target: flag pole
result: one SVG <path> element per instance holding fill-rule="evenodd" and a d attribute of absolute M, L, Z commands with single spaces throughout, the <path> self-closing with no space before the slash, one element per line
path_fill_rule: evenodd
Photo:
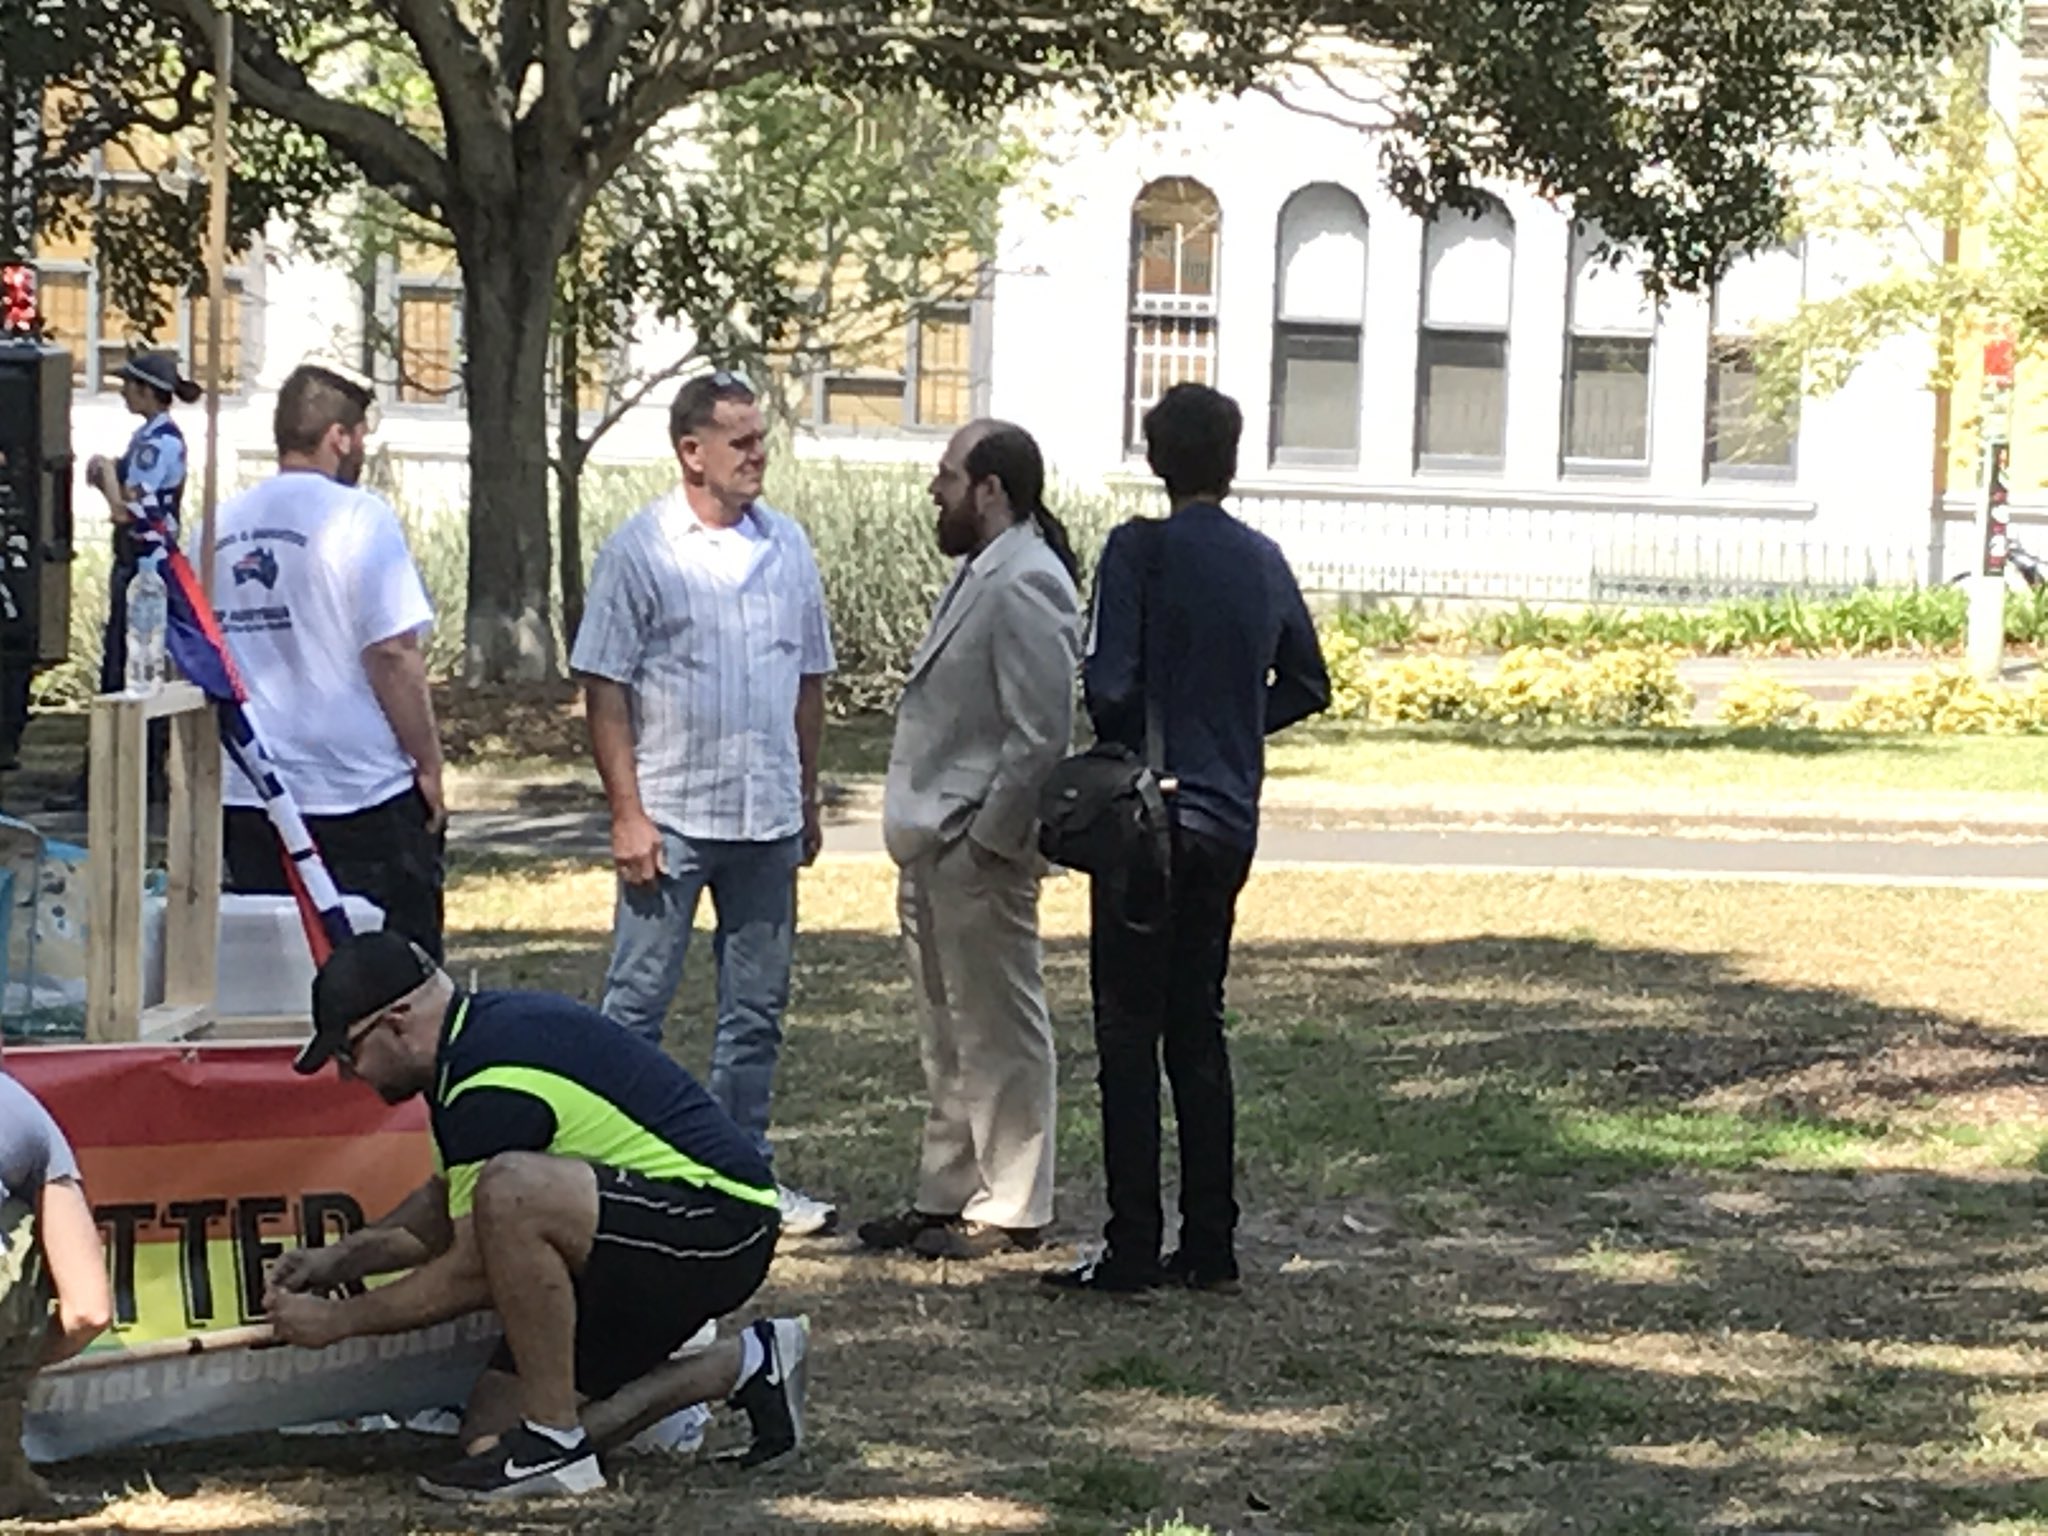
<path fill-rule="evenodd" d="M 229 172 L 228 128 L 233 65 L 233 16 L 223 9 L 219 17 L 215 45 L 210 177 L 206 259 L 208 268 L 207 341 L 203 363 L 206 404 L 206 454 L 202 508 L 202 534 L 197 575 L 210 600 L 213 577 L 216 514 L 219 492 L 219 430 L 222 339 L 226 294 L 225 274 Z"/>

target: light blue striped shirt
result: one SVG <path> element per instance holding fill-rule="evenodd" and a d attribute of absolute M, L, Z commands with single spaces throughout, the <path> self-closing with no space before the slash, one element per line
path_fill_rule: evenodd
<path fill-rule="evenodd" d="M 616 681 L 628 689 L 641 803 L 648 816 L 665 829 L 689 838 L 765 842 L 793 835 L 802 828 L 801 774 L 794 714 L 801 678 L 829 674 L 836 667 L 820 577 L 807 536 L 796 522 L 757 501 L 734 534 L 717 534 L 700 522 L 678 488 L 640 511 L 608 540 L 596 559 L 570 663 L 575 672 Z"/>

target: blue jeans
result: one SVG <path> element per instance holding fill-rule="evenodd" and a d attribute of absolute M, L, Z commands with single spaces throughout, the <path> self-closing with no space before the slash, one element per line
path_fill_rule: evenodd
<path fill-rule="evenodd" d="M 766 842 L 689 839 L 663 828 L 664 875 L 651 886 L 620 886 L 615 915 L 615 946 L 607 977 L 602 1013 L 658 1046 L 681 977 L 699 900 L 708 887 L 713 903 L 718 1015 L 708 1087 L 711 1095 L 767 1159 L 772 1155 L 767 1135 L 775 1073 L 789 993 L 795 919 L 795 876 L 801 861 L 801 836 Z"/>

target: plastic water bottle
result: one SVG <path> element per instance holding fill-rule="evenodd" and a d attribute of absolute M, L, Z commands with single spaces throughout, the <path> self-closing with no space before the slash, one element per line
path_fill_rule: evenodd
<path fill-rule="evenodd" d="M 129 693 L 150 694 L 164 685 L 167 673 L 167 600 L 165 584 L 154 557 L 145 557 L 127 587 L 127 646 L 125 687 Z"/>

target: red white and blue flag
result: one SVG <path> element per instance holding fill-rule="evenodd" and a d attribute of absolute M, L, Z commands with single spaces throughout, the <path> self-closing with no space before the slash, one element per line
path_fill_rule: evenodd
<path fill-rule="evenodd" d="M 138 542 L 162 549 L 159 571 L 165 582 L 167 602 L 167 650 L 183 675 L 215 702 L 223 748 L 232 762 L 255 785 L 284 852 L 284 866 L 316 966 L 352 931 L 339 893 L 295 802 L 276 770 L 246 712 L 247 693 L 226 640 L 199 579 L 162 519 L 147 517 Z"/>

